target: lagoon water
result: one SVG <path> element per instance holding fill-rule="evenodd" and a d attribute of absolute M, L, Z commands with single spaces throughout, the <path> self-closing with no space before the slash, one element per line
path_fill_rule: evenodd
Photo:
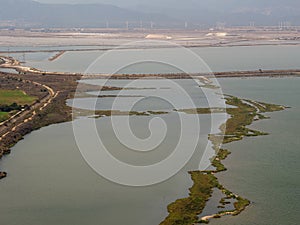
<path fill-rule="evenodd" d="M 93 131 L 90 127 L 86 127 L 87 121 L 96 121 L 97 131 L 106 147 L 114 157 L 126 163 L 137 166 L 145 166 L 157 163 L 171 155 L 177 144 L 181 134 L 180 123 L 185 123 L 188 128 L 184 135 L 187 140 L 181 152 L 184 156 L 191 149 L 196 148 L 193 158 L 185 166 L 180 159 L 171 163 L 175 165 L 183 165 L 181 171 L 167 181 L 147 187 L 128 187 L 113 183 L 96 174 L 86 163 L 80 153 L 74 135 L 71 123 L 60 124 L 46 127 L 27 136 L 14 147 L 12 154 L 1 161 L 1 167 L 9 172 L 9 176 L 0 185 L 4 195 L 0 194 L 0 201 L 7 203 L 0 206 L 2 220 L 9 224 L 20 224 L 25 222 L 29 224 L 100 224 L 112 225 L 117 224 L 143 224 L 147 225 L 158 224 L 167 216 L 167 205 L 177 199 L 188 195 L 188 189 L 192 184 L 188 171 L 198 169 L 201 158 L 206 148 L 211 151 L 205 154 L 207 163 L 214 153 L 208 140 L 208 134 L 219 132 L 218 127 L 226 121 L 226 114 L 204 115 L 191 115 L 173 112 L 174 106 L 163 102 L 159 99 L 154 98 L 150 99 L 146 98 L 146 102 L 140 101 L 134 106 L 133 110 L 166 110 L 171 113 L 166 115 L 140 116 L 130 117 L 130 124 L 134 133 L 138 137 L 144 139 L 150 135 L 148 125 L 151 119 L 158 117 L 164 120 L 168 130 L 166 137 L 160 145 L 150 152 L 135 152 L 125 146 L 118 140 L 111 125 L 111 118 L 107 117 L 97 119 L 85 117 L 75 120 L 74 125 L 82 129 L 83 136 L 89 137 Z M 191 98 L 195 100 L 197 106 L 208 107 L 204 96 L 198 83 L 191 80 L 177 80 L 178 84 L 190 93 Z M 175 97 L 177 90 L 165 83 L 164 88 L 155 90 L 162 96 L 169 96 L 171 91 Z M 199 134 L 193 132 L 193 117 L 199 117 L 201 129 Z M 217 91 L 208 90 L 209 94 L 214 95 L 219 101 L 213 102 L 221 107 L 224 102 L 219 95 L 213 94 Z M 157 81 L 144 80 L 142 86 L 157 87 Z M 83 147 L 85 152 L 95 148 L 95 142 L 89 142 Z M 113 86 L 123 86 L 126 81 L 112 81 Z M 177 98 L 180 103 L 177 109 L 187 106 L 183 99 Z M 160 132 L 160 127 L 151 126 L 151 132 L 156 133 Z M 200 137 L 196 147 L 192 142 Z M 164 169 L 156 172 L 164 174 Z M 125 102 L 131 97 L 124 97 Z M 120 126 L 121 132 L 126 127 Z M 136 94 L 140 94 L 140 90 L 136 90 Z"/>
<path fill-rule="evenodd" d="M 220 181 L 231 190 L 248 198 L 254 203 L 237 217 L 225 217 L 219 220 L 213 220 L 210 224 L 215 225 L 219 224 L 226 225 L 251 225 L 255 224 L 260 225 L 294 225 L 299 223 L 300 218 L 299 214 L 300 208 L 299 200 L 300 196 L 300 169 L 299 165 L 300 151 L 299 127 L 300 121 L 300 103 L 299 99 L 300 93 L 300 78 L 282 78 L 278 79 L 262 78 L 256 78 L 252 79 L 224 79 L 220 80 L 224 92 L 234 95 L 256 100 L 289 106 L 291 108 L 280 112 L 270 113 L 271 119 L 260 121 L 255 123 L 250 127 L 268 132 L 271 135 L 252 138 L 247 138 L 240 142 L 233 143 L 226 146 L 233 152 L 225 162 L 229 172 L 219 174 Z"/>
<path fill-rule="evenodd" d="M 195 54 L 205 61 L 213 72 L 222 71 L 255 70 L 264 69 L 262 70 L 273 69 L 299 69 L 300 59 L 300 46 L 252 46 L 250 47 L 219 47 L 191 48 L 191 54 Z M 27 65 L 48 71 L 99 73 L 112 73 L 111 68 L 115 61 L 119 61 L 125 58 L 130 61 L 137 62 L 144 59 L 140 58 L 141 54 L 145 54 L 149 56 L 153 56 L 157 58 L 164 55 L 176 57 L 181 60 L 185 60 L 184 56 L 186 50 L 173 48 L 166 48 L 162 49 L 125 49 L 110 51 L 93 51 L 71 52 L 67 52 L 54 61 L 48 61 L 48 59 L 42 57 L 38 60 L 30 60 L 30 55 L 29 53 Z M 181 68 L 176 68 L 172 66 L 167 67 L 163 64 L 157 63 L 145 67 L 145 63 L 138 63 L 136 66 L 127 68 L 128 64 L 122 65 L 122 73 L 168 73 L 179 72 Z M 198 65 L 193 63 L 188 69 L 187 73 L 200 72 L 207 72 L 207 67 L 200 71 Z M 105 63 L 98 63 L 91 69 L 87 70 L 94 60 L 105 61 Z M 110 63 L 104 60 L 111 57 Z M 120 72 L 117 69 L 114 73 Z M 181 64 L 179 61 L 176 66 Z"/>
<path fill-rule="evenodd" d="M 209 128 L 212 118 L 208 115 L 198 115 L 205 129 L 201 131 L 200 141 L 195 154 L 189 163 L 177 174 L 170 179 L 162 183 L 147 187 L 126 187 L 108 181 L 97 174 L 88 166 L 82 157 L 76 144 L 71 123 L 58 124 L 43 128 L 28 135 L 14 147 L 12 153 L 1 160 L 0 169 L 8 171 L 9 176 L 0 182 L 0 207 L 1 223 L 12 225 L 30 224 L 35 225 L 70 224 L 75 225 L 80 224 L 130 225 L 134 224 L 143 225 L 150 225 L 159 224 L 167 214 L 167 205 L 177 199 L 187 196 L 188 190 L 192 183 L 187 171 L 198 168 L 203 149 L 208 145 L 207 134 L 211 132 Z M 271 119 L 257 122 L 251 127 L 271 133 L 269 136 L 246 138 L 242 141 L 230 144 L 225 146 L 233 152 L 225 162 L 228 171 L 217 175 L 222 184 L 230 190 L 247 198 L 253 202 L 243 213 L 235 217 L 228 216 L 217 220 L 212 220 L 210 224 L 239 225 L 293 225 L 298 224 L 300 207 L 298 200 L 300 196 L 300 188 L 299 169 L 300 144 L 298 132 L 300 121 L 300 88 L 300 78 L 262 78 L 240 79 L 227 78 L 218 80 L 224 93 L 246 98 L 289 106 L 292 108 L 280 112 L 270 113 Z M 109 125 L 109 118 L 101 118 L 95 120 L 100 133 L 104 134 L 105 143 L 113 148 L 112 154 L 130 163 L 142 164 L 153 163 L 170 154 L 170 149 L 162 147 L 151 153 L 148 158 L 140 155 L 124 154 L 125 148 L 116 140 Z M 279 68 L 296 68 L 299 59 L 297 47 L 270 47 L 269 55 L 264 57 L 270 60 L 264 60 L 263 64 L 270 69 Z M 238 69 L 244 70 L 257 68 L 261 66 L 258 62 L 263 59 L 258 57 L 254 60 L 259 51 L 255 48 L 240 54 L 241 61 L 227 67 L 223 57 L 218 58 L 218 54 L 213 54 L 209 57 L 216 57 L 216 64 L 221 61 L 223 67 L 219 70 L 237 70 L 234 66 L 239 65 Z M 145 125 L 155 115 L 147 117 L 132 117 L 132 121 L 136 134 L 143 138 L 150 134 Z M 198 97 L 194 91 L 198 88 L 196 84 L 185 81 L 180 81 L 183 86 L 187 86 L 194 98 L 199 100 L 204 97 L 200 92 Z M 150 110 L 162 109 L 154 107 L 162 103 L 150 98 L 151 104 L 147 102 L 139 104 L 143 111 L 148 104 Z M 167 124 L 173 127 L 178 118 L 176 114 L 158 115 L 162 118 L 166 117 Z M 178 135 L 175 128 L 172 132 L 165 146 L 171 146 Z M 85 124 L 85 120 L 94 118 L 80 118 L 75 122 Z M 213 212 L 214 208 L 210 204 L 205 213 Z M 122 87 L 126 81 L 114 81 Z M 279 49 L 283 55 L 275 57 L 274 51 L 279 53 Z M 141 95 L 141 89 L 134 92 L 130 94 Z M 203 106 L 204 101 L 200 100 L 197 104 Z M 216 124 L 212 132 L 217 132 Z M 162 89 L 158 91 L 165 92 L 169 89 Z M 287 57 L 283 63 L 280 58 Z M 222 117 L 217 119 L 222 124 Z M 211 48 L 209 51 L 218 51 Z M 167 111 L 171 108 L 162 108 Z M 154 71 L 160 68 L 155 67 Z"/>

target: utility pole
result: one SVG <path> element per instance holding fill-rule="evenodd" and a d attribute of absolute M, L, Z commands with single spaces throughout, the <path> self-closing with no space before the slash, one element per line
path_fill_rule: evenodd
<path fill-rule="evenodd" d="M 291 22 L 287 21 L 286 21 L 284 25 L 285 26 L 285 30 L 290 30 L 291 28 Z"/>
<path fill-rule="evenodd" d="M 141 19 L 140 24 L 140 29 L 143 29 L 143 21 Z"/>
<path fill-rule="evenodd" d="M 280 20 L 279 25 L 279 30 L 282 30 L 283 28 L 283 24 Z"/>
<path fill-rule="evenodd" d="M 224 30 L 225 28 L 225 23 L 223 22 L 217 22 L 216 24 L 216 28 L 219 30 Z"/>
<path fill-rule="evenodd" d="M 151 20 L 150 27 L 151 25 L 151 30 L 152 28 L 153 30 L 154 24 Z"/>

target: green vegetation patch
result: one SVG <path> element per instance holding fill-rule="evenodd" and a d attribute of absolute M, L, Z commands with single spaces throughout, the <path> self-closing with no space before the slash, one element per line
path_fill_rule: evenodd
<path fill-rule="evenodd" d="M 260 119 L 264 119 L 268 118 L 261 114 L 262 113 L 278 111 L 286 109 L 284 107 L 279 105 L 263 103 L 250 100 L 236 98 L 238 97 L 228 96 L 226 99 L 226 103 L 229 105 L 236 106 L 236 108 L 228 108 L 227 113 L 232 117 L 220 128 L 225 134 L 223 143 L 225 144 L 234 141 L 242 140 L 244 136 L 256 136 L 267 135 L 267 133 L 262 132 L 253 130 L 246 127 L 250 125 L 255 121 Z"/>
<path fill-rule="evenodd" d="M 218 182 L 216 177 L 211 174 L 206 174 L 199 171 L 192 171 L 194 172 L 189 172 L 194 183 L 190 190 L 189 197 L 177 200 L 173 203 L 168 206 L 168 210 L 169 214 L 167 218 L 162 222 L 161 221 L 160 225 L 175 225 L 173 224 L 188 225 L 193 224 L 198 222 L 198 215 L 201 213 L 205 206 L 206 202 L 210 198 L 212 194 L 213 188 L 218 186 Z"/>
<path fill-rule="evenodd" d="M 0 112 L 0 122 L 2 122 L 8 119 L 9 117 L 9 113 L 7 112 Z"/>
<path fill-rule="evenodd" d="M 37 98 L 32 96 L 27 95 L 27 94 L 20 90 L 0 90 L 0 105 L 10 105 L 14 103 L 18 104 L 19 105 L 29 105 L 33 103 Z"/>
<path fill-rule="evenodd" d="M 159 115 L 163 115 L 168 114 L 171 112 L 163 111 L 141 111 L 143 112 L 135 111 L 129 111 L 111 110 L 97 110 L 95 111 L 89 110 L 75 109 L 77 110 L 73 113 L 75 117 L 80 116 L 92 116 L 95 118 L 100 118 L 104 116 L 109 116 L 107 117 L 114 116 L 144 116 Z"/>
<path fill-rule="evenodd" d="M 181 112 L 183 112 L 187 114 L 204 114 L 221 113 L 226 113 L 226 109 L 222 108 L 196 108 L 194 109 L 181 109 L 176 111 Z"/>

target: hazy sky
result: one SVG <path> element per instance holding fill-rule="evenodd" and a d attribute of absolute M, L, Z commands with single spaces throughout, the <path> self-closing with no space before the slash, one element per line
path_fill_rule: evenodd
<path fill-rule="evenodd" d="M 52 3 L 85 3 L 90 2 L 95 3 L 99 2 L 97 3 L 101 3 L 104 1 L 100 0 L 35 0 L 39 2 Z"/>
<path fill-rule="evenodd" d="M 35 1 L 51 3 L 103 3 L 115 5 L 125 8 L 137 8 L 141 10 L 149 10 L 153 7 L 154 11 L 159 10 L 163 8 L 184 10 L 187 9 L 213 9 L 218 11 L 223 10 L 228 10 L 247 7 L 248 8 L 260 9 L 277 8 L 279 9 L 288 7 L 294 9 L 300 9 L 300 0 L 187 0 L 183 1 L 173 0 L 119 0 L 35 0 Z"/>
<path fill-rule="evenodd" d="M 35 0 L 35 1 L 47 3 L 102 3 L 120 5 L 124 5 L 129 2 L 134 4 L 140 2 L 137 0 Z"/>
<path fill-rule="evenodd" d="M 171 6 L 182 6 L 191 4 L 192 5 L 197 5 L 213 7 L 225 7 L 229 5 L 245 5 L 253 7 L 271 6 L 288 5 L 298 5 L 300 0 L 241 0 L 188 0 L 184 1 L 172 0 L 150 0 L 152 1 L 146 0 L 34 0 L 36 1 L 50 3 L 103 3 L 124 6 L 129 5 L 129 6 L 141 4 L 153 5 L 157 5 L 167 3 Z"/>
<path fill-rule="evenodd" d="M 141 10 L 142 8 L 143 10 L 143 6 L 147 5 L 148 6 L 152 6 L 156 8 L 158 7 L 177 8 L 183 8 L 188 7 L 188 8 L 195 4 L 197 5 L 201 4 L 202 5 L 216 5 L 215 2 L 225 1 L 236 1 L 234 0 L 210 0 L 206 2 L 207 1 L 199 0 L 188 0 L 184 1 L 172 0 L 150 0 L 152 1 L 146 0 L 34 0 L 36 1 L 46 3 L 101 3 L 114 5 L 119 6 L 125 8 L 134 8 L 137 6 L 142 6 Z"/>

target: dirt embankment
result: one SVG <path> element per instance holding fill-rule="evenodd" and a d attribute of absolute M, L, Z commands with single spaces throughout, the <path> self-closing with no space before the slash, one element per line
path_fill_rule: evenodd
<path fill-rule="evenodd" d="M 56 54 L 52 57 L 49 58 L 49 61 L 54 61 L 63 55 L 66 51 L 64 50 L 62 51 L 61 51 Z"/>

